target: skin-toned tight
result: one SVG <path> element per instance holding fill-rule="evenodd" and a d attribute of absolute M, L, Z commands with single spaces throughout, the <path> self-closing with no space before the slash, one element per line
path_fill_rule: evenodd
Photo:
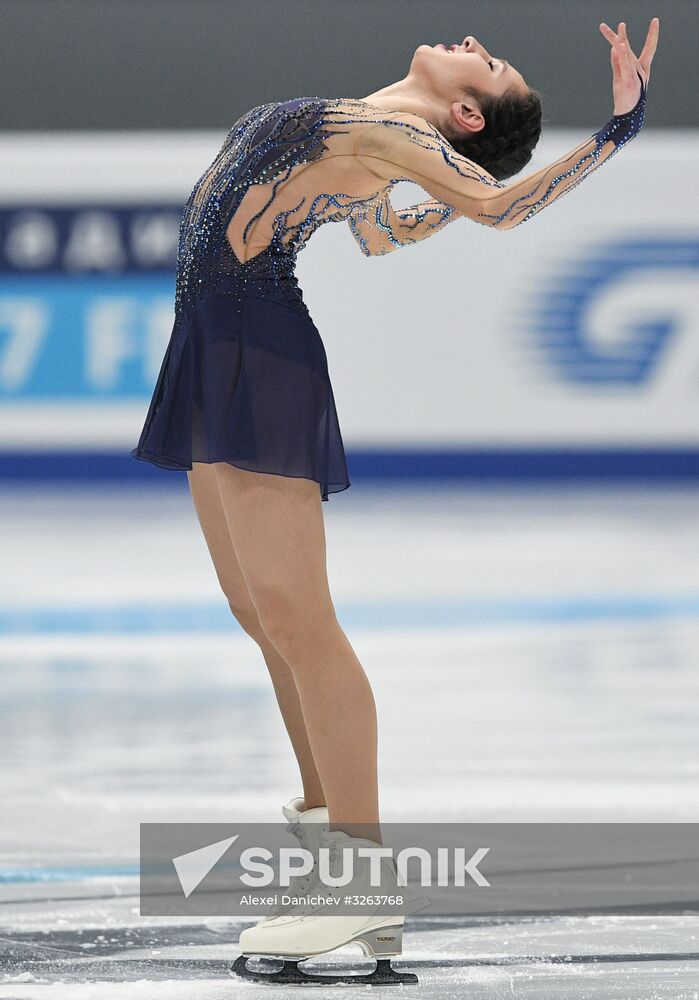
<path fill-rule="evenodd" d="M 224 462 L 195 464 L 187 474 L 194 505 L 220 584 L 235 618 L 261 649 L 301 773 L 306 808 L 327 804 L 331 828 L 381 842 L 378 812 L 376 708 L 371 687 L 362 666 L 335 615 L 327 577 L 324 521 L 318 484 L 312 480 L 246 471 Z"/>

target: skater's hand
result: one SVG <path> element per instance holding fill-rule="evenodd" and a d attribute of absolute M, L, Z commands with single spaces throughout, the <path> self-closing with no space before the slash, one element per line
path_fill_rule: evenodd
<path fill-rule="evenodd" d="M 659 34 L 659 19 L 656 17 L 651 20 L 645 42 L 640 57 L 636 57 L 629 43 L 625 22 L 620 22 L 616 33 L 605 23 L 600 24 L 600 30 L 611 46 L 611 60 L 613 79 L 614 115 L 620 115 L 632 110 L 640 98 L 640 87 L 639 74 L 646 87 L 649 79 L 651 63 L 656 50 Z"/>

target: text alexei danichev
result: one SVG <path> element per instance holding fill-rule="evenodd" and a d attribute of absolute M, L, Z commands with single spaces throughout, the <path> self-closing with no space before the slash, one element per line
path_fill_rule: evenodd
<path fill-rule="evenodd" d="M 309 905 L 324 904 L 339 905 L 343 900 L 339 897 L 328 897 L 323 895 L 295 896 L 284 894 L 280 897 L 278 895 L 262 896 L 243 894 L 240 900 L 241 904 L 256 906 L 277 906 L 280 901 L 282 905 Z"/>

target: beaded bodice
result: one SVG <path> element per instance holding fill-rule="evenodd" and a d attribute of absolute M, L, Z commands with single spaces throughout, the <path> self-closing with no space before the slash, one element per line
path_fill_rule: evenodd
<path fill-rule="evenodd" d="M 553 164 L 512 183 L 499 182 L 474 162 L 459 154 L 430 122 L 414 114 L 386 110 L 359 99 L 310 97 L 263 104 L 248 110 L 232 126 L 213 162 L 195 184 L 182 215 L 177 261 L 176 316 L 184 316 L 199 295 L 231 277 L 270 286 L 289 304 L 304 306 L 294 275 L 295 258 L 315 230 L 326 222 L 346 221 L 364 255 L 382 255 L 427 237 L 462 215 L 496 229 L 507 229 L 527 220 L 568 191 L 637 134 L 643 123 L 646 90 L 642 87 L 638 105 L 627 114 L 613 117 L 603 128 Z M 392 208 L 389 193 L 400 180 L 416 182 L 433 197 L 403 210 Z"/>
<path fill-rule="evenodd" d="M 197 296 L 232 274 L 242 277 L 246 285 L 273 283 L 291 305 L 302 305 L 302 298 L 294 278 L 295 257 L 315 230 L 325 222 L 346 220 L 354 209 L 370 205 L 386 182 L 371 182 L 374 190 L 363 196 L 335 190 L 342 170 L 333 169 L 354 146 L 356 127 L 363 122 L 371 126 L 377 122 L 377 109 L 361 101 L 312 97 L 258 105 L 242 115 L 230 129 L 217 156 L 196 183 L 185 206 L 181 222 L 177 264 L 176 314 L 185 314 Z M 232 220 L 241 220 L 237 254 L 227 231 Z M 310 175 L 304 172 L 310 166 L 322 162 L 325 168 Z M 330 192 L 322 192 L 323 180 L 332 187 Z M 240 248 L 250 248 L 243 257 Z"/>

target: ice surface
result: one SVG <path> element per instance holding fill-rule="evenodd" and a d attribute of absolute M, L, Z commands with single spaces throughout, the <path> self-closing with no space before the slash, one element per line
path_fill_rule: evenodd
<path fill-rule="evenodd" d="M 138 823 L 158 821 L 280 820 L 280 805 L 299 792 L 298 777 L 261 654 L 229 616 L 185 489 L 57 490 L 15 489 L 0 494 L 4 562 L 0 583 L 0 1000 L 51 996 L 51 1000 L 197 1000 L 284 992 L 227 977 L 243 920 L 143 918 L 138 915 Z M 339 619 L 372 681 L 379 713 L 381 800 L 384 821 L 697 821 L 699 817 L 699 562 L 699 498 L 694 490 L 526 489 L 498 492 L 461 488 L 384 491 L 362 486 L 325 505 L 329 575 Z M 420 984 L 400 991 L 415 998 L 651 998 L 699 1000 L 699 920 L 691 915 L 486 919 L 408 917 L 399 966 L 418 972 Z M 357 972 L 371 968 L 356 949 L 345 949 L 312 964 L 350 962 Z M 334 987 L 322 994 L 347 996 L 347 987 Z"/>

